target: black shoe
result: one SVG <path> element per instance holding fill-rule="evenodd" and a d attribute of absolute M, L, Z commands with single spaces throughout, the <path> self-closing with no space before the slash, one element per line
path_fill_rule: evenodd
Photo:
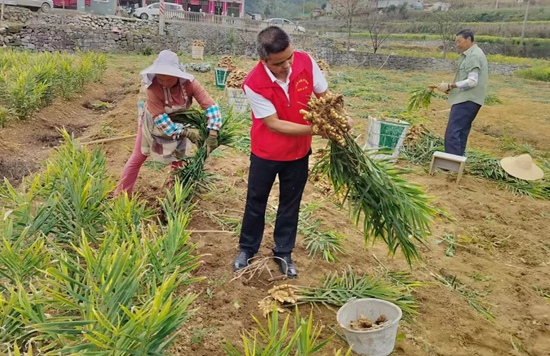
<path fill-rule="evenodd" d="M 297 278 L 297 271 L 295 266 L 291 258 L 291 256 L 277 256 L 274 258 L 275 262 L 279 265 L 280 270 L 282 274 L 286 274 L 289 278 Z"/>
<path fill-rule="evenodd" d="M 240 252 L 233 262 L 233 269 L 235 272 L 244 268 L 248 266 L 248 261 L 252 256 L 252 255 L 244 251 L 240 251 Z"/>

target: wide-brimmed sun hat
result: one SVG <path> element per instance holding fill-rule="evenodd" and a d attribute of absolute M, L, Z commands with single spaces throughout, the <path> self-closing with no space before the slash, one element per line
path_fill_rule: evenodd
<path fill-rule="evenodd" d="M 168 50 L 162 50 L 152 65 L 143 70 L 140 74 L 143 82 L 147 87 L 151 84 L 156 75 L 160 74 L 163 75 L 167 75 L 177 77 L 181 79 L 192 81 L 194 80 L 194 76 L 186 72 L 183 65 L 180 62 L 176 53 Z"/>
<path fill-rule="evenodd" d="M 503 158 L 500 162 L 503 169 L 510 175 L 517 178 L 524 180 L 536 180 L 544 178 L 544 172 L 537 165 L 533 163 L 532 157 L 528 154 L 523 154 L 518 156 L 510 157 Z"/>

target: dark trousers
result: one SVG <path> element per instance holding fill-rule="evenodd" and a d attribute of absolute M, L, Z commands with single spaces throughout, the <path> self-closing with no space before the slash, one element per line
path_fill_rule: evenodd
<path fill-rule="evenodd" d="M 279 202 L 274 232 L 275 246 L 273 250 L 274 255 L 282 257 L 290 255 L 295 245 L 300 205 L 301 199 L 308 176 L 309 169 L 308 164 L 310 152 L 305 157 L 294 161 L 276 161 L 266 160 L 252 154 L 248 182 L 248 188 L 246 202 L 239 243 L 241 250 L 253 255 L 258 252 L 263 236 L 265 221 L 266 208 L 269 195 L 276 176 L 279 175 Z"/>
<path fill-rule="evenodd" d="M 448 153 L 463 156 L 465 151 L 468 138 L 472 124 L 482 106 L 471 101 L 461 103 L 452 105 L 448 123 L 445 135 L 445 152 Z"/>

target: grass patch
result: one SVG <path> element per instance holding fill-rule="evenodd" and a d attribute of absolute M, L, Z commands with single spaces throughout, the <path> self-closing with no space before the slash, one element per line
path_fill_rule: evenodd
<path fill-rule="evenodd" d="M 543 69 L 550 67 L 550 61 L 541 59 L 507 56 L 498 54 L 494 55 L 488 54 L 487 57 L 489 63 L 495 63 L 509 65 L 540 67 Z M 385 54 L 392 54 L 402 56 L 429 58 L 441 58 L 442 52 L 433 48 L 426 47 L 426 49 L 421 51 L 419 50 L 397 49 L 381 49 L 376 53 Z M 456 52 L 447 52 L 446 59 L 451 60 L 458 60 L 460 54 Z"/>
<path fill-rule="evenodd" d="M 545 299 L 547 303 L 550 303 L 550 288 L 542 288 L 537 286 L 533 286 L 533 290 L 535 291 L 537 295 Z"/>
<path fill-rule="evenodd" d="M 432 273 L 435 279 L 443 285 L 450 289 L 454 292 L 466 299 L 466 300 L 471 307 L 490 321 L 494 321 L 495 319 L 494 315 L 491 313 L 489 305 L 483 300 L 480 298 L 484 297 L 484 294 L 474 289 L 467 286 L 458 280 L 456 276 L 435 274 Z"/>
<path fill-rule="evenodd" d="M 310 203 L 300 210 L 298 230 L 299 233 L 305 235 L 304 242 L 308 251 L 308 255 L 313 258 L 320 257 L 329 262 L 336 262 L 338 259 L 338 255 L 344 253 L 342 243 L 345 239 L 344 235 L 333 230 L 329 229 L 321 230 L 322 221 L 314 218 L 314 213 L 320 206 L 314 203 Z"/>
<path fill-rule="evenodd" d="M 502 104 L 502 101 L 497 95 L 493 94 L 487 94 L 485 101 L 485 105 L 491 106 L 495 105 Z"/>
<path fill-rule="evenodd" d="M 526 79 L 542 81 L 546 82 L 550 82 L 550 67 L 535 67 L 531 68 L 528 68 L 516 70 L 514 74 L 521 78 Z"/>
<path fill-rule="evenodd" d="M 204 342 L 205 338 L 216 331 L 216 328 L 209 328 L 203 329 L 199 328 L 195 328 L 194 330 L 193 328 L 193 334 L 191 340 L 192 343 L 201 344 Z"/>
<path fill-rule="evenodd" d="M 418 41 L 437 41 L 441 40 L 441 36 L 437 34 L 417 34 L 406 33 L 402 34 L 394 34 L 390 35 L 389 40 Z M 504 44 L 520 44 L 522 38 L 516 37 L 505 37 L 481 35 L 476 35 L 475 39 L 477 43 Z M 535 46 L 544 45 L 550 45 L 550 39 L 546 38 L 525 38 L 524 42 Z M 356 33 L 352 34 L 352 38 L 370 38 L 369 33 Z M 467 27 L 467 24 L 463 25 Z"/>
<path fill-rule="evenodd" d="M 145 166 L 153 171 L 161 171 L 167 164 L 165 163 L 152 160 L 148 160 L 144 163 L 144 167 Z"/>

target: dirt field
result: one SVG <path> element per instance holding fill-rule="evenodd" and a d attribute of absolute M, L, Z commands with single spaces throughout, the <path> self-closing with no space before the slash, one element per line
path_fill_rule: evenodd
<path fill-rule="evenodd" d="M 452 218 L 437 218 L 427 248 L 422 249 L 424 261 L 413 266 L 412 275 L 418 280 L 430 284 L 415 290 L 422 307 L 412 323 L 401 322 L 399 340 L 393 355 L 421 356 L 448 355 L 459 356 L 550 355 L 550 202 L 515 196 L 487 180 L 466 175 L 458 186 L 450 175 L 441 172 L 429 177 L 425 167 L 416 167 L 410 179 L 423 185 L 429 194 L 435 197 L 438 206 L 448 210 Z M 42 111 L 31 120 L 12 123 L 0 131 L 0 174 L 16 182 L 22 174 L 40 168 L 51 149 L 60 142 L 55 127 L 64 126 L 84 140 L 134 134 L 136 130 L 136 102 L 140 70 L 152 62 L 155 57 L 133 56 L 109 56 L 109 67 L 104 83 L 91 85 L 84 95 L 70 102 L 58 102 Z M 192 288 L 201 294 L 196 304 L 197 314 L 184 327 L 174 346 L 173 353 L 179 355 L 225 355 L 220 346 L 226 338 L 238 344 L 240 331 L 254 326 L 251 314 L 262 317 L 256 306 L 270 287 L 266 276 L 246 283 L 241 280 L 232 281 L 232 261 L 238 251 L 237 235 L 225 232 L 195 233 L 193 237 L 204 262 L 197 273 L 207 279 Z M 550 85 L 505 77 L 491 77 L 490 93 L 498 96 L 502 104 L 484 107 L 475 122 L 468 146 L 484 149 L 499 157 L 514 151 L 503 151 L 502 143 L 506 139 L 542 152 L 550 152 Z M 379 261 L 392 270 L 407 270 L 407 266 L 399 254 L 393 259 L 386 258 L 386 248 L 380 244 L 364 248 L 362 234 L 352 227 L 345 210 L 340 210 L 331 196 L 309 182 L 302 203 L 316 203 L 322 207 L 315 213 L 325 226 L 347 235 L 344 247 L 347 254 L 334 264 L 308 257 L 300 235 L 294 255 L 300 278 L 289 283 L 308 286 L 318 284 L 324 273 L 341 270 L 350 266 L 365 273 L 380 268 Z M 452 79 L 452 73 L 380 71 L 333 68 L 329 75 L 332 90 L 343 92 L 359 133 L 364 129 L 367 115 L 404 108 L 408 93 L 413 87 Z M 195 230 L 227 230 L 238 225 L 243 213 L 248 169 L 248 156 L 225 147 L 207 162 L 208 170 L 220 176 L 214 190 L 201 195 L 190 227 Z M 136 187 L 137 192 L 153 204 L 163 195 L 162 185 L 169 174 L 167 168 L 148 163 L 142 168 Z M 134 145 L 133 138 L 102 145 L 112 174 L 118 176 Z M 467 297 L 435 280 L 434 274 L 456 278 L 470 294 L 485 302 L 496 319 L 492 323 L 469 305 Z M 449 107 L 441 100 L 436 100 L 423 123 L 441 136 L 444 131 Z M 333 310 L 321 306 L 312 308 L 315 320 L 325 325 L 324 337 L 332 334 L 330 327 L 340 332 Z M 223 102 L 223 91 L 214 88 L 214 74 L 195 74 L 216 98 Z M 272 228 L 268 225 L 260 254 L 268 256 L 272 245 Z M 452 236 L 456 244 L 453 258 L 445 255 L 448 243 L 436 243 L 446 236 Z M 88 109 L 97 100 L 111 103 L 112 108 Z M 325 353 L 346 345 L 336 336 Z M 249 70 L 254 63 L 242 58 L 238 66 Z M 323 141 L 315 139 L 315 148 L 323 147 Z M 300 310 L 305 315 L 311 308 L 303 306 Z M 277 203 L 274 189 L 271 204 Z"/>

